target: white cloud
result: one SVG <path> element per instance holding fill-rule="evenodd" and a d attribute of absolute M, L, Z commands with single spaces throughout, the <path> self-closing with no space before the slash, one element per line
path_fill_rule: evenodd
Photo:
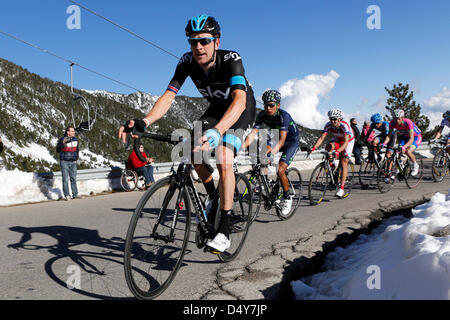
<path fill-rule="evenodd" d="M 430 129 L 440 124 L 442 120 L 442 115 L 446 110 L 450 109 L 450 88 L 445 87 L 439 92 L 430 98 L 426 100 L 424 100 L 422 108 L 422 114 L 425 114 L 430 120 Z"/>
<path fill-rule="evenodd" d="M 336 81 L 340 75 L 332 69 L 327 75 L 311 74 L 300 80 L 296 79 L 289 80 L 282 85 L 279 90 L 282 96 L 282 108 L 289 112 L 295 121 L 309 128 L 322 129 L 324 125 L 328 120 L 326 114 L 319 112 L 317 109 L 321 97 L 325 96 L 334 88 Z"/>
<path fill-rule="evenodd" d="M 444 87 L 441 91 L 429 99 L 424 101 L 424 105 L 427 107 L 436 111 L 444 111 L 450 108 L 450 88 Z"/>

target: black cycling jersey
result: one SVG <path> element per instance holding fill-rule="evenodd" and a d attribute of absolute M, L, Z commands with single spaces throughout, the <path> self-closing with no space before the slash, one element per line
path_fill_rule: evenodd
<path fill-rule="evenodd" d="M 255 129 L 261 129 L 264 123 L 269 129 L 277 129 L 281 131 L 287 131 L 287 134 L 285 144 L 298 144 L 299 140 L 298 135 L 298 130 L 296 125 L 289 113 L 284 110 L 280 109 L 272 116 L 269 116 L 265 111 L 261 111 L 257 116 L 254 126 Z"/>
<path fill-rule="evenodd" d="M 245 72 L 240 55 L 236 51 L 222 50 L 216 50 L 216 61 L 206 74 L 193 57 L 192 52 L 185 53 L 180 60 L 178 64 L 174 75 L 168 86 L 167 90 L 177 93 L 189 75 L 199 91 L 210 103 L 209 107 L 201 118 L 211 117 L 220 120 L 231 104 L 233 99 L 231 94 L 234 90 L 239 89 L 246 91 L 246 109 L 238 120 L 231 128 L 235 129 L 239 128 L 244 129 L 252 126 L 254 122 L 256 113 L 256 103 L 251 85 L 245 76 Z"/>

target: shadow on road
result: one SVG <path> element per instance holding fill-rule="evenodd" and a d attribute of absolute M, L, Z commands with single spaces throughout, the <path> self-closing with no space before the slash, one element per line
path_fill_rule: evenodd
<path fill-rule="evenodd" d="M 97 230 L 66 226 L 54 226 L 30 227 L 14 226 L 9 230 L 22 234 L 21 238 L 17 243 L 9 244 L 8 248 L 14 249 L 37 250 L 44 250 L 53 255 L 45 264 L 46 273 L 55 282 L 69 290 L 88 297 L 100 299 L 128 299 L 130 295 L 123 276 L 123 256 L 125 240 L 118 237 L 113 237 L 109 239 L 101 237 Z M 68 285 L 77 267 L 80 272 L 80 281 L 79 288 L 68 289 Z M 51 245 L 42 245 L 33 243 L 42 243 L 42 234 L 55 239 L 58 243 Z M 52 243 L 46 239 L 45 243 Z"/>

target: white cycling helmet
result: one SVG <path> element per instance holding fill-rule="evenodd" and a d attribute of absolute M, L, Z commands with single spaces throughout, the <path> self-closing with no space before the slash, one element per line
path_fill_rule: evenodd
<path fill-rule="evenodd" d="M 393 110 L 392 113 L 392 117 L 397 118 L 403 118 L 405 115 L 404 111 L 401 109 L 395 109 L 397 110 Z"/>
<path fill-rule="evenodd" d="M 336 118 L 340 119 L 344 118 L 342 116 L 342 112 L 340 110 L 336 109 L 331 109 L 333 110 L 328 111 L 328 117 L 331 118 Z"/>

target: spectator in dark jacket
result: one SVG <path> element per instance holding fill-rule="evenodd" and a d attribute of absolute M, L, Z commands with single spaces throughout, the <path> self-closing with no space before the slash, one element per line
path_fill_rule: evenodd
<path fill-rule="evenodd" d="M 144 151 L 144 146 L 140 145 L 139 151 L 146 160 L 145 162 L 141 161 L 134 150 L 133 151 L 130 155 L 128 159 L 128 164 L 127 162 L 128 167 L 134 170 L 140 175 L 144 176 L 145 180 L 146 187 L 148 187 L 155 182 L 153 175 L 153 166 L 150 165 L 150 163 L 154 162 L 154 158 L 148 158 Z"/>
<path fill-rule="evenodd" d="M 69 185 L 68 181 L 70 177 L 70 179 L 72 194 L 73 199 L 79 198 L 78 194 L 77 183 L 77 162 L 79 155 L 79 146 L 77 138 L 75 136 L 75 129 L 70 126 L 66 128 L 64 136 L 58 140 L 57 147 L 57 152 L 60 153 L 60 163 L 62 176 L 63 194 L 64 194 L 63 199 L 68 201 L 70 198 Z"/>
<path fill-rule="evenodd" d="M 3 144 L 1 137 L 0 138 L 0 152 L 2 152 L 4 147 Z"/>
<path fill-rule="evenodd" d="M 349 120 L 354 133 L 355 138 L 355 142 L 353 150 L 353 153 L 355 157 L 355 164 L 360 165 L 361 163 L 361 149 L 362 143 L 361 134 L 357 126 L 357 122 L 355 118 L 353 118 Z"/>

